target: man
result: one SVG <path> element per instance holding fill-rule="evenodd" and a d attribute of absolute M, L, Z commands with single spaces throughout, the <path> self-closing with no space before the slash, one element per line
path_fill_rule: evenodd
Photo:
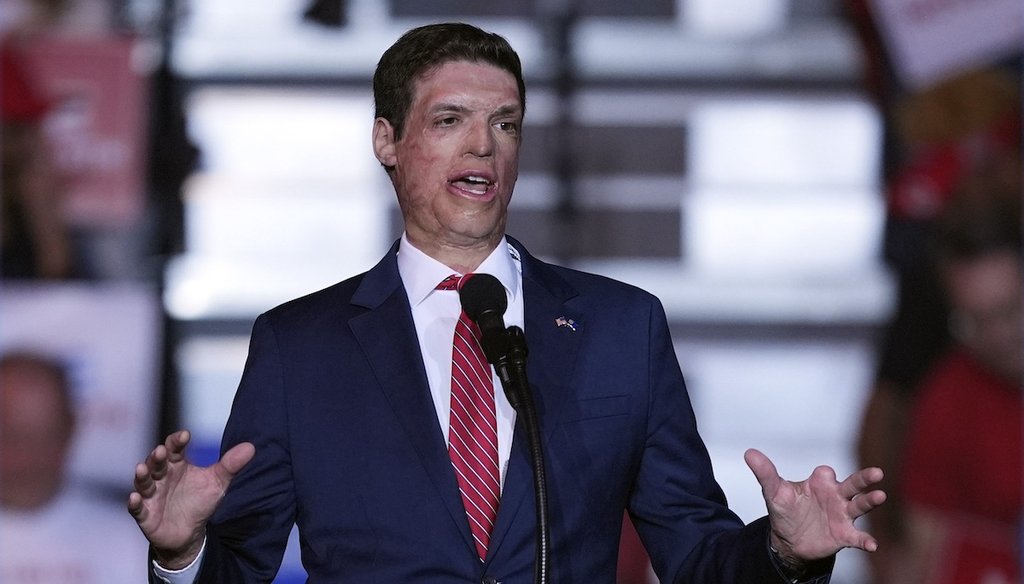
<path fill-rule="evenodd" d="M 69 479 L 66 472 L 76 426 L 76 418 L 69 380 L 62 364 L 43 354 L 25 351 L 11 351 L 0 357 L 0 551 L 0 582 L 7 584 L 42 584 L 74 582 L 84 584 L 116 584 L 137 582 L 144 577 L 145 568 L 127 556 L 145 553 L 145 547 L 126 516 L 112 501 L 91 494 Z"/>
<path fill-rule="evenodd" d="M 622 283 L 542 263 L 503 232 L 517 172 L 526 93 L 518 57 L 503 38 L 463 24 L 441 24 L 410 30 L 383 55 L 373 79 L 377 112 L 372 148 L 394 184 L 405 223 L 405 234 L 377 266 L 366 273 L 273 310 L 256 320 L 249 357 L 225 434 L 222 460 L 205 470 L 183 460 L 188 432 L 174 433 L 139 466 L 128 506 L 151 543 L 161 577 L 214 582 L 269 581 L 274 575 L 293 522 L 301 529 L 303 562 L 312 582 L 528 582 L 533 577 L 535 509 L 525 435 L 501 390 L 479 407 L 490 410 L 470 425 L 489 428 L 489 462 L 500 497 L 495 514 L 481 520 L 463 483 L 466 474 L 455 460 L 464 436 L 456 378 L 464 366 L 452 349 L 460 313 L 458 295 L 436 287 L 451 274 L 490 273 L 502 283 L 509 301 L 504 323 L 524 327 L 530 343 L 529 376 L 544 436 L 551 517 L 551 582 L 613 582 L 623 509 L 629 510 L 663 582 L 788 582 L 784 573 L 827 579 L 833 553 L 846 546 L 874 550 L 873 538 L 853 527 L 853 520 L 883 502 L 885 494 L 868 488 L 882 477 L 879 468 L 860 471 L 841 483 L 823 466 L 805 483 L 783 482 L 766 456 L 751 450 L 746 457 L 764 490 L 771 517 L 745 527 L 727 508 L 696 427 L 660 303 L 649 294 Z"/>

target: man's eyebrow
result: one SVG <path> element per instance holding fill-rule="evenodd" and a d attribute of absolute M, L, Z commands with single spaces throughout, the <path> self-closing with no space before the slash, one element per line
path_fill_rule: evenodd
<path fill-rule="evenodd" d="M 463 105 L 447 102 L 439 102 L 430 108 L 430 113 L 449 112 L 463 113 L 469 111 L 469 108 Z"/>
<path fill-rule="evenodd" d="M 512 115 L 517 116 L 521 115 L 522 109 L 518 104 L 510 104 L 498 108 L 494 113 L 495 116 L 500 117 Z"/>
<path fill-rule="evenodd" d="M 450 102 L 439 102 L 430 108 L 431 113 L 451 112 L 458 113 L 464 113 L 472 111 L 468 106 Z M 508 116 L 511 115 L 516 116 L 521 115 L 522 108 L 517 104 L 510 104 L 499 107 L 495 110 L 492 115 L 498 117 Z"/>

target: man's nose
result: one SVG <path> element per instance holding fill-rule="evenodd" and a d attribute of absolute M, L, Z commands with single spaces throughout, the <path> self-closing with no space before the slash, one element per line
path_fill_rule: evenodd
<path fill-rule="evenodd" d="M 471 125 L 467 139 L 467 152 L 478 157 L 487 157 L 493 154 L 494 146 L 494 138 L 490 124 L 485 122 L 479 122 Z"/>

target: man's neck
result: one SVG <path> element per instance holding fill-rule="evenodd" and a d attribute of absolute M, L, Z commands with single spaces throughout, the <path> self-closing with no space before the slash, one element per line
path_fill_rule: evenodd
<path fill-rule="evenodd" d="M 445 244 L 426 244 L 409 239 L 410 243 L 427 255 L 450 268 L 456 272 L 462 274 L 473 272 L 486 260 L 502 240 L 501 235 L 492 241 L 488 241 L 468 246 L 457 246 Z"/>

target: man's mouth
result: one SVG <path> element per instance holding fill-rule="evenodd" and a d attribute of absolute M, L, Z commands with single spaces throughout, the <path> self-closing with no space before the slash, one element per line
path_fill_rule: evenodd
<path fill-rule="evenodd" d="M 470 174 L 454 179 L 450 181 L 454 186 L 460 190 L 468 193 L 482 196 L 488 193 L 493 183 L 487 178 L 483 176 Z"/>

